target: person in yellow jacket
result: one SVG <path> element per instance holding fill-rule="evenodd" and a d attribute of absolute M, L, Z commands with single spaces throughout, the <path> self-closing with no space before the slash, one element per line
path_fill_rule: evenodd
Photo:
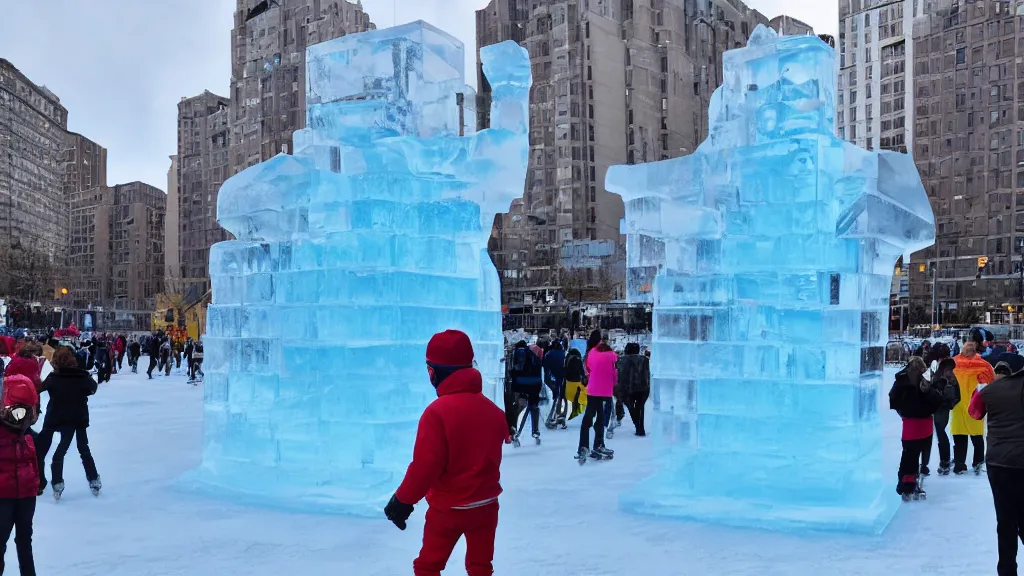
<path fill-rule="evenodd" d="M 968 412 L 968 404 L 979 384 L 986 384 L 992 382 L 995 376 L 992 366 L 976 353 L 976 342 L 969 341 L 964 345 L 960 354 L 954 358 L 955 364 L 954 374 L 959 384 L 962 400 L 953 409 L 951 415 L 951 431 L 954 441 L 954 473 L 961 475 L 967 471 L 966 460 L 969 436 L 973 447 L 973 470 L 980 475 L 985 456 L 984 421 L 972 419 Z"/>

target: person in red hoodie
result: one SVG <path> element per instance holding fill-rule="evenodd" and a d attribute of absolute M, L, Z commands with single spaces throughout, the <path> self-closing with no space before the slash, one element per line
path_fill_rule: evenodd
<path fill-rule="evenodd" d="M 2 405 L 0 409 L 0 541 L 0 574 L 4 571 L 4 555 L 11 532 L 15 531 L 15 543 L 21 576 L 35 576 L 32 542 L 33 523 L 39 479 L 37 458 L 33 438 L 27 432 L 38 416 L 39 397 L 34 384 L 26 376 L 14 375 L 3 378 Z"/>
<path fill-rule="evenodd" d="M 403 531 L 416 503 L 425 497 L 428 503 L 421 552 L 413 563 L 414 576 L 440 576 L 458 540 L 464 535 L 466 539 L 466 569 L 469 576 L 492 576 L 495 537 L 498 521 L 498 497 L 502 490 L 499 482 L 503 443 L 511 442 L 504 412 L 482 394 L 482 375 L 473 367 L 474 353 L 469 337 L 461 331 L 449 330 L 433 335 L 426 348 L 426 363 L 430 380 L 439 397 L 426 408 L 419 422 L 412 461 L 401 484 L 385 508 L 385 516 Z"/>

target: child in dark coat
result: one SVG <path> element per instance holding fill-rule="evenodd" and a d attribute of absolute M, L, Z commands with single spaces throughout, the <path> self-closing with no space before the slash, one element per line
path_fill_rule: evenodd
<path fill-rule="evenodd" d="M 898 475 L 897 493 L 907 498 L 911 495 L 921 492 L 918 486 L 922 452 L 930 448 L 932 442 L 933 416 L 944 403 L 943 395 L 923 376 L 927 369 L 922 358 L 914 356 L 910 359 L 906 368 L 897 373 L 894 384 L 889 394 L 890 408 L 897 411 L 903 421 L 902 440 L 903 450 Z"/>

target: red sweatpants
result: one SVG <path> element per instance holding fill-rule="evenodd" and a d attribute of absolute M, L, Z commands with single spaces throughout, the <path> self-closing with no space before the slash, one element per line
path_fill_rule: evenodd
<path fill-rule="evenodd" d="M 419 557 L 413 561 L 414 576 L 440 576 L 459 538 L 465 535 L 466 541 L 466 568 L 468 576 L 492 576 L 493 570 L 494 541 L 497 527 L 499 506 L 496 502 L 475 508 L 445 510 L 428 508 L 424 527 L 423 544 Z"/>

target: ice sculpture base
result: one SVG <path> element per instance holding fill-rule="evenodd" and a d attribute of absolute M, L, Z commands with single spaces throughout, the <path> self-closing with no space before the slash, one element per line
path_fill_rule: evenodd
<path fill-rule="evenodd" d="M 787 532 L 835 532 L 880 535 L 894 516 L 900 504 L 900 499 L 896 494 L 893 486 L 878 494 L 877 498 L 867 506 L 848 505 L 834 506 L 811 506 L 766 504 L 758 501 L 721 497 L 695 496 L 680 494 L 679 490 L 668 490 L 657 475 L 637 484 L 619 498 L 620 509 L 629 513 L 697 521 L 736 527 L 763 529 Z"/>
<path fill-rule="evenodd" d="M 258 475 L 245 481 L 239 481 L 223 474 L 215 474 L 199 469 L 184 474 L 177 483 L 177 489 L 200 496 L 243 505 L 299 513 L 332 514 L 371 518 L 382 518 L 384 508 L 401 478 L 390 472 L 373 473 L 365 475 L 361 486 L 350 485 L 342 486 L 323 485 L 312 488 L 298 484 L 292 484 L 293 490 L 284 482 L 260 483 Z"/>

